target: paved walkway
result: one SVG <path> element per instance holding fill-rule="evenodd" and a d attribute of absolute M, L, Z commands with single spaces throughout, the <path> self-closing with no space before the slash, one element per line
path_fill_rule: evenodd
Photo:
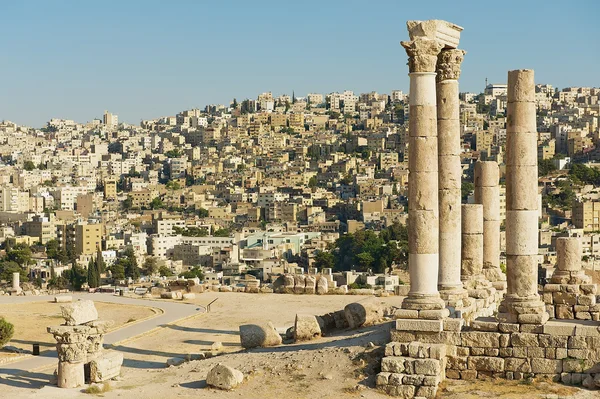
<path fill-rule="evenodd" d="M 112 294 L 93 293 L 72 294 L 74 301 L 78 299 L 89 299 L 99 302 L 105 302 L 130 305 L 145 306 L 161 309 L 163 313 L 153 318 L 126 326 L 107 334 L 104 341 L 107 346 L 145 333 L 155 328 L 205 311 L 202 306 L 182 303 L 156 301 L 116 296 Z M 30 357 L 23 360 L 5 364 L 0 364 L 0 385 L 3 375 L 13 375 L 35 370 L 40 370 L 57 364 L 56 353 L 55 349 L 42 352 L 40 356 Z M 0 306 L 10 306 L 10 304 L 46 301 L 52 301 L 55 296 L 20 296 L 14 297 L 0 296 Z"/>

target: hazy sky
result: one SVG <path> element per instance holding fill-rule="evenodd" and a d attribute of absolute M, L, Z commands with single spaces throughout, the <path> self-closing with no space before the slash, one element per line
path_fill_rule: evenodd
<path fill-rule="evenodd" d="M 0 0 L 0 118 L 41 128 L 52 117 L 74 119 L 83 123 L 102 116 L 105 109 L 118 114 L 121 121 L 138 124 L 140 120 L 175 114 L 184 109 L 251 98 L 264 91 L 301 96 L 309 92 L 326 93 L 348 89 L 356 92 L 408 90 L 406 55 L 399 42 L 408 38 L 405 21 L 412 19 L 445 19 L 464 27 L 460 47 L 467 51 L 460 82 L 462 91 L 483 91 L 486 76 L 490 83 L 505 82 L 508 69 L 535 68 L 537 83 L 549 83 L 561 88 L 568 86 L 600 86 L 600 0 L 558 1 L 506 0 L 498 1 L 350 0 L 252 1 L 224 0 L 186 1 L 122 0 L 118 1 Z"/>

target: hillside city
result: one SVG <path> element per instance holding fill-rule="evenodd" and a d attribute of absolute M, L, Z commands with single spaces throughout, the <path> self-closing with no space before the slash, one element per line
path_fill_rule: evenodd
<path fill-rule="evenodd" d="M 331 274 L 336 287 L 394 289 L 406 283 L 408 249 L 407 218 L 409 105 L 407 93 L 396 89 L 389 94 L 344 92 L 327 94 L 287 95 L 259 94 L 256 99 L 233 100 L 228 104 L 181 111 L 177 114 L 141 121 L 139 126 L 120 122 L 118 116 L 106 110 L 101 118 L 84 123 L 66 119 L 52 119 L 42 128 L 24 126 L 5 120 L 0 123 L 0 240 L 3 246 L 0 279 L 10 282 L 17 271 L 30 290 L 150 287 L 148 283 L 185 277 L 242 290 L 257 279 L 268 284 L 284 273 L 301 273 L 315 270 Z M 582 237 L 583 261 L 593 270 L 600 254 L 600 145 L 600 89 L 588 87 L 556 88 L 548 84 L 535 85 L 538 137 L 540 225 L 538 262 L 542 270 L 556 264 L 555 238 L 571 236 Z M 500 217 L 505 218 L 504 188 L 507 84 L 488 84 L 482 93 L 460 93 L 462 203 L 473 203 L 473 171 L 476 160 L 497 161 L 500 166 Z M 504 233 L 502 228 L 500 249 L 504 251 Z"/>

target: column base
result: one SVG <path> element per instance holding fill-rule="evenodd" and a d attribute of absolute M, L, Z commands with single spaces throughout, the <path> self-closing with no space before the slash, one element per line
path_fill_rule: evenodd
<path fill-rule="evenodd" d="M 573 271 L 568 271 L 556 270 L 550 279 L 551 284 L 591 284 L 591 277 L 586 275 L 583 270 Z"/>
<path fill-rule="evenodd" d="M 440 297 L 445 303 L 447 307 L 460 308 L 464 306 L 463 300 L 468 298 L 468 292 L 461 284 L 454 286 L 440 286 L 439 289 Z"/>
<path fill-rule="evenodd" d="M 409 292 L 408 296 L 403 301 L 401 305 L 402 309 L 413 310 L 440 310 L 445 308 L 445 303 L 440 297 L 439 293 L 433 294 L 415 294 Z"/>
<path fill-rule="evenodd" d="M 499 322 L 526 324 L 536 324 L 541 325 L 546 323 L 550 319 L 544 303 L 540 299 L 539 295 L 535 295 L 530 297 L 519 297 L 512 295 L 506 296 L 499 306 L 497 318 Z"/>

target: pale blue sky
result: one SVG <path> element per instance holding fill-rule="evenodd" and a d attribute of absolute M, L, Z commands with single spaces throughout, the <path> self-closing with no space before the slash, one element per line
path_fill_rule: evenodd
<path fill-rule="evenodd" d="M 467 50 L 461 78 L 461 91 L 482 91 L 486 77 L 492 82 L 504 82 L 509 69 L 530 68 L 536 69 L 536 82 L 558 86 L 600 86 L 600 0 L 550 1 L 454 1 L 392 0 L 292 1 L 154 0 L 86 1 L 80 0 L 0 0 L 0 118 L 39 127 L 53 117 L 74 119 L 83 122 L 100 117 L 105 109 L 119 115 L 120 120 L 137 124 L 140 120 L 175 114 L 180 110 L 255 96 L 264 91 L 301 95 L 311 92 L 326 93 L 348 89 L 356 92 L 408 90 L 406 55 L 399 42 L 407 39 L 405 22 L 410 19 L 445 19 L 464 27 L 460 47 Z"/>

